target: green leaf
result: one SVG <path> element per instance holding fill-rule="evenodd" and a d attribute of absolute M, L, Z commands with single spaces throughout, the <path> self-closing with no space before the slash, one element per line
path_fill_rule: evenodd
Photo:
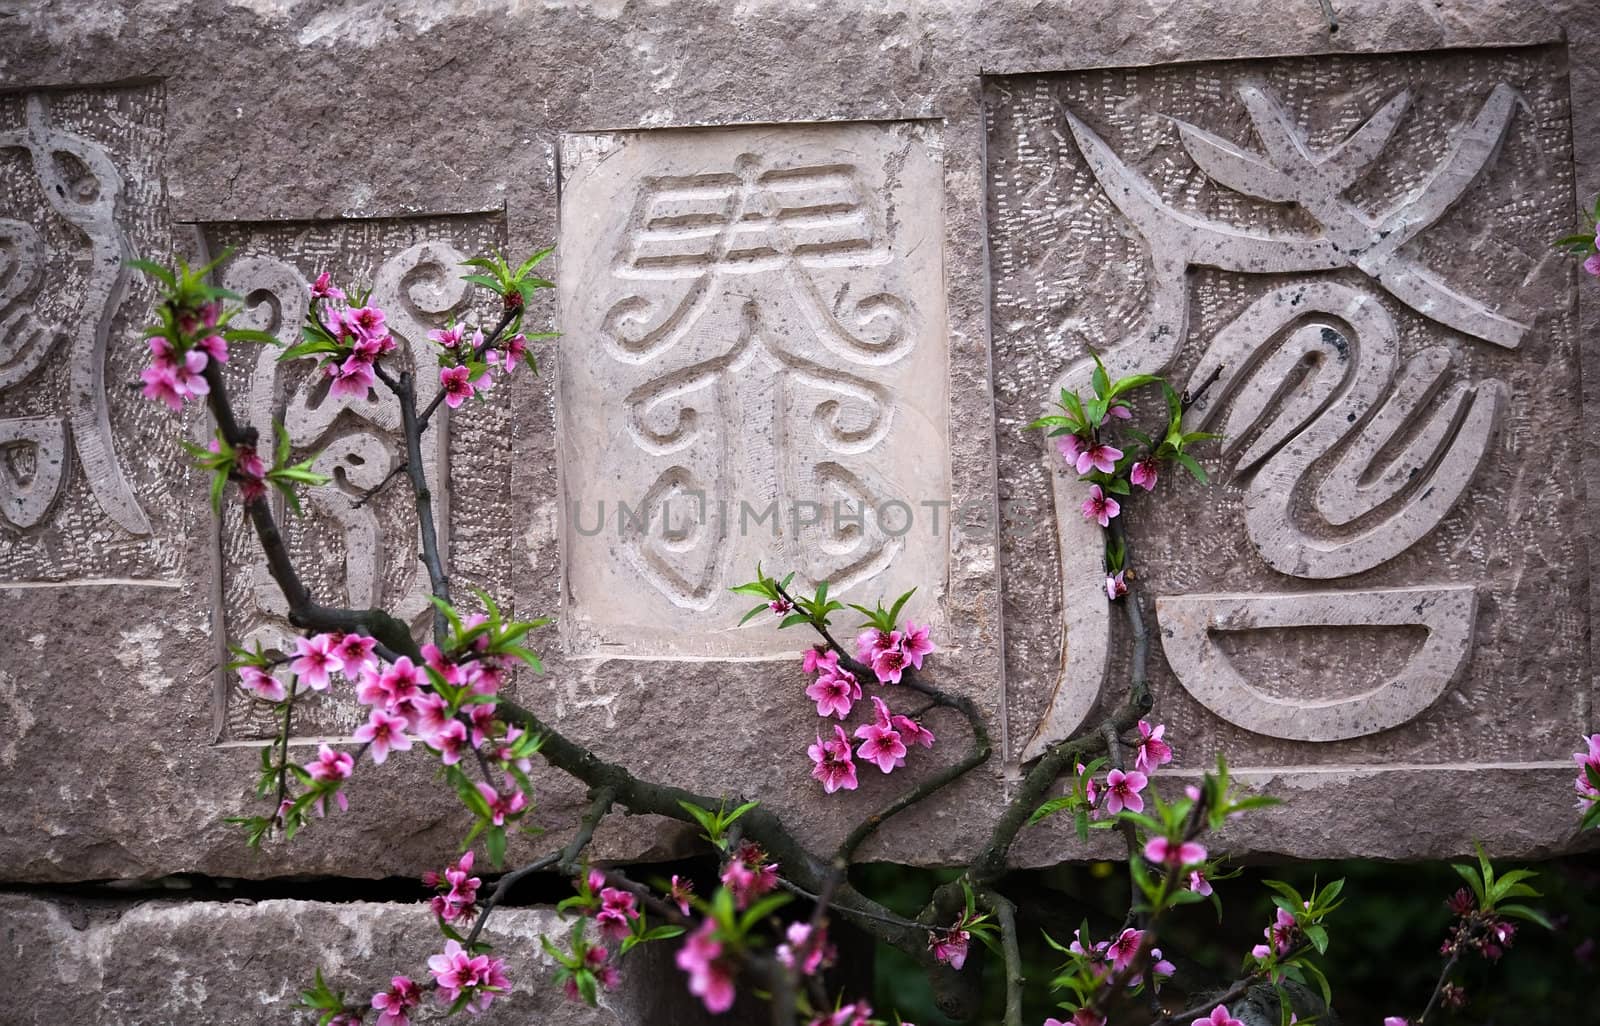
<path fill-rule="evenodd" d="M 1477 899 L 1480 906 L 1486 904 L 1486 898 L 1483 883 L 1477 871 L 1469 866 L 1458 864 L 1452 864 L 1452 868 L 1466 881 Z"/>
<path fill-rule="evenodd" d="M 1091 383 L 1097 398 L 1104 400 L 1110 397 L 1110 384 L 1108 375 L 1097 354 L 1094 358 L 1095 364 L 1095 369 L 1091 377 Z"/>
<path fill-rule="evenodd" d="M 506 832 L 503 826 L 494 826 L 485 830 L 484 835 L 485 850 L 493 867 L 498 868 L 504 864 L 507 842 Z"/>
<path fill-rule="evenodd" d="M 1186 453 L 1179 451 L 1173 453 L 1173 458 L 1183 466 L 1198 481 L 1202 484 L 1208 484 L 1209 480 L 1203 468 L 1190 456 Z"/>
<path fill-rule="evenodd" d="M 142 259 L 131 259 L 126 261 L 126 266 L 140 271 L 147 275 L 155 278 L 170 288 L 176 289 L 178 283 L 174 274 L 168 269 L 158 264 Z"/>
<path fill-rule="evenodd" d="M 799 612 L 794 612 L 787 615 L 779 624 L 779 628 L 782 629 L 802 624 L 806 624 L 810 622 L 810 618 L 807 614 Z"/>
<path fill-rule="evenodd" d="M 1071 807 L 1079 800 L 1076 795 L 1064 795 L 1049 800 L 1040 805 L 1030 816 L 1028 820 L 1028 825 L 1033 825 L 1060 811 Z"/>
<path fill-rule="evenodd" d="M 1555 930 L 1554 924 L 1542 913 L 1525 905 L 1515 904 L 1500 905 L 1495 911 L 1501 914 L 1535 923 L 1549 930 Z"/>
<path fill-rule="evenodd" d="M 515 273 L 514 277 L 520 279 L 527 274 L 536 266 L 554 252 L 556 246 L 551 246 L 535 252 L 520 265 Z"/>
<path fill-rule="evenodd" d="M 223 332 L 223 336 L 229 343 L 240 342 L 253 342 L 276 346 L 281 344 L 280 338 L 271 333 L 254 329 L 236 328 L 229 328 Z"/>
<path fill-rule="evenodd" d="M 334 353 L 340 351 L 340 347 L 334 343 L 325 339 L 310 339 L 299 343 L 284 350 L 278 358 L 280 362 L 293 360 L 301 357 L 323 353 Z"/>
<path fill-rule="evenodd" d="M 1317 924 L 1306 924 L 1303 928 L 1306 937 L 1320 954 L 1326 952 L 1329 940 L 1326 928 Z"/>
<path fill-rule="evenodd" d="M 504 287 L 500 281 L 482 274 L 471 274 L 463 276 L 463 280 L 483 287 L 498 294 L 504 294 Z"/>
<path fill-rule="evenodd" d="M 764 603 L 755 607 L 745 614 L 739 622 L 741 626 L 759 614 L 770 611 L 770 606 Z"/>
<path fill-rule="evenodd" d="M 1117 380 L 1112 386 L 1110 392 L 1110 397 L 1114 398 L 1125 393 L 1163 380 L 1157 376 L 1148 374 L 1135 374 Z"/>
<path fill-rule="evenodd" d="M 898 625 L 898 618 L 901 611 L 917 589 L 914 586 L 912 589 L 899 596 L 890 608 L 888 619 L 891 625 Z"/>

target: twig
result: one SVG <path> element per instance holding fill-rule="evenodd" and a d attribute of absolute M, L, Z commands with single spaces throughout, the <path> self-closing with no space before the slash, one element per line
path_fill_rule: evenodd
<path fill-rule="evenodd" d="M 413 490 L 422 548 L 421 558 L 428 572 L 432 594 L 441 602 L 448 604 L 450 599 L 449 581 L 439 549 L 437 530 L 434 522 L 431 492 L 426 478 L 421 449 L 422 426 L 417 415 L 413 382 L 410 372 L 402 372 L 398 378 L 396 393 L 400 406 L 407 451 L 406 468 Z M 436 607 L 434 611 L 434 634 L 436 642 L 442 642 L 447 632 L 447 620 L 443 610 Z"/>
<path fill-rule="evenodd" d="M 591 840 L 599 824 L 610 810 L 615 800 L 615 790 L 608 787 L 600 787 L 591 792 L 592 803 L 582 818 L 577 832 L 562 852 L 560 865 L 564 872 L 573 873 L 579 872 L 578 856 Z"/>
<path fill-rule="evenodd" d="M 473 360 L 478 359 L 492 347 L 517 313 L 521 312 L 521 307 L 512 307 L 506 309 L 499 323 L 482 344 L 473 350 Z M 445 398 L 445 392 L 441 389 L 428 406 L 416 420 L 418 438 L 426 430 L 433 415 Z"/>
<path fill-rule="evenodd" d="M 466 939 L 465 947 L 470 951 L 490 914 L 518 881 L 531 874 L 554 866 L 561 858 L 561 853 L 551 853 L 531 863 L 506 874 L 499 879 L 494 890 L 484 904 Z"/>
<path fill-rule="evenodd" d="M 1209 389 L 1218 381 L 1225 368 L 1224 364 L 1219 363 L 1199 386 L 1192 393 L 1186 389 L 1180 397 L 1180 408 L 1182 412 L 1186 412 L 1201 400 Z M 1329 0 L 1321 0 L 1326 5 Z"/>
<path fill-rule="evenodd" d="M 981 898 L 995 914 L 1001 933 L 1002 950 L 1005 963 L 1005 1001 L 1004 1026 L 1022 1026 L 1022 1006 L 1024 978 L 1015 917 L 1015 906 L 1010 900 L 994 891 L 985 891 Z"/>
<path fill-rule="evenodd" d="M 291 730 L 292 714 L 298 683 L 298 675 L 292 675 L 286 698 L 280 742 L 277 795 L 274 810 L 274 819 L 283 822 L 282 808 L 286 797 L 288 772 L 287 761 L 287 752 Z"/>
<path fill-rule="evenodd" d="M 915 931 L 922 936 L 926 936 L 927 928 L 918 922 L 890 913 L 869 912 L 855 909 L 831 901 L 825 904 L 854 919 L 877 922 Z M 781 876 L 778 880 L 779 886 L 793 894 L 819 904 L 824 905 L 821 895 L 808 890 Z M 842 889 L 846 886 L 841 882 L 836 889 Z"/>
<path fill-rule="evenodd" d="M 1459 942 L 1454 948 L 1450 957 L 1443 968 L 1423 1012 L 1419 1015 L 1416 1021 L 1416 1026 L 1422 1026 L 1441 1000 L 1444 988 L 1451 974 L 1459 960 L 1462 946 Z"/>
<path fill-rule="evenodd" d="M 1338 33 L 1340 25 L 1337 16 L 1332 6 L 1331 0 L 1319 0 L 1325 20 L 1327 24 L 1330 34 Z"/>
<path fill-rule="evenodd" d="M 396 478 L 407 471 L 409 465 L 407 461 L 401 460 L 378 484 L 365 491 L 351 503 L 353 509 L 359 509 L 378 495 Z"/>

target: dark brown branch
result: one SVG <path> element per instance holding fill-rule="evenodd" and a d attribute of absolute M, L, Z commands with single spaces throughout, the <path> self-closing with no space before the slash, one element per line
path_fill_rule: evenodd
<path fill-rule="evenodd" d="M 421 452 L 421 426 L 416 410 L 413 379 L 410 372 L 402 372 L 398 379 L 396 392 L 402 416 L 402 427 L 407 449 L 407 475 L 412 485 L 422 547 L 421 559 L 427 569 L 432 595 L 447 605 L 450 601 L 449 581 L 439 549 L 437 529 L 434 521 L 432 500 Z M 448 625 L 443 609 L 434 609 L 434 635 L 436 643 L 442 643 L 447 633 Z"/>
<path fill-rule="evenodd" d="M 375 638 L 389 651 L 404 654 L 420 661 L 420 652 L 406 624 L 385 611 L 378 609 L 352 609 L 322 605 L 316 601 L 298 575 L 267 498 L 263 496 L 245 504 L 245 510 L 260 541 L 270 574 L 281 590 L 289 607 L 288 618 L 291 624 L 302 629 L 359 633 Z M 218 364 L 210 360 L 203 372 L 209 387 L 208 406 L 223 438 L 229 445 L 258 447 L 258 432 L 252 427 L 241 426 L 236 420 Z"/>
<path fill-rule="evenodd" d="M 352 500 L 352 508 L 359 509 L 378 495 L 391 483 L 398 477 L 407 471 L 409 464 L 407 460 L 401 460 L 378 484 L 366 490 L 356 499 Z"/>
<path fill-rule="evenodd" d="M 287 753 L 291 730 L 293 705 L 295 701 L 298 683 L 298 675 L 293 675 L 291 679 L 286 698 L 279 748 L 279 756 L 277 790 L 274 808 L 274 819 L 281 823 L 284 819 L 282 809 L 287 793 L 288 764 Z"/>
<path fill-rule="evenodd" d="M 467 936 L 465 946 L 470 950 L 480 933 L 491 912 L 505 897 L 516 883 L 528 875 L 547 869 L 557 864 L 561 857 L 561 853 L 551 853 L 531 863 L 506 874 L 499 879 L 494 890 L 484 904 L 471 930 Z"/>
<path fill-rule="evenodd" d="M 1002 949 L 1005 966 L 1005 1001 L 1004 1026 L 1022 1026 L 1022 1006 L 1024 978 L 1015 917 L 1015 907 L 1011 901 L 996 892 L 986 891 L 980 896 L 983 903 L 993 911 L 1000 929 Z"/>
<path fill-rule="evenodd" d="M 605 816 L 611 810 L 615 797 L 615 790 L 608 787 L 600 787 L 591 792 L 592 803 L 582 818 L 577 832 L 561 854 L 560 868 L 566 873 L 575 874 L 581 870 L 578 860 L 580 854 L 592 839 L 594 833 Z"/>

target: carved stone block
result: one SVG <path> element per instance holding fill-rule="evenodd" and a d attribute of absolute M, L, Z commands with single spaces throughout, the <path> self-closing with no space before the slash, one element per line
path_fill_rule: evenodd
<path fill-rule="evenodd" d="M 0 94 L 0 581 L 61 582 L 108 579 L 177 580 L 183 527 L 167 462 L 181 456 L 179 433 L 165 411 L 140 398 L 136 387 L 144 356 L 136 341 L 152 294 L 137 273 L 123 266 L 129 257 L 163 253 L 170 245 L 161 181 L 164 111 L 160 87 L 143 87 Z"/>
<path fill-rule="evenodd" d="M 843 600 L 867 601 L 946 577 L 950 496 L 939 145 L 935 127 L 918 122 L 571 135 L 563 140 L 560 385 L 558 434 L 564 488 L 565 640 L 579 654 L 640 657 L 757 657 L 795 650 L 809 640 L 777 633 L 769 616 L 735 629 L 750 601 L 726 589 L 753 576 L 757 560 L 798 570 L 798 589 L 826 579 Z"/>
<path fill-rule="evenodd" d="M 332 399 L 312 357 L 282 363 L 277 346 L 238 346 L 226 371 L 240 414 L 269 439 L 281 423 L 299 461 L 316 453 L 315 469 L 334 478 L 330 485 L 305 491 L 305 516 L 290 516 L 274 496 L 302 576 L 320 600 L 339 605 L 384 607 L 424 628 L 432 622 L 427 575 L 417 555 L 414 500 L 405 476 L 389 477 L 405 459 L 398 403 L 381 384 L 364 399 Z M 296 342 L 309 304 L 308 283 L 325 270 L 348 289 L 371 289 L 370 302 L 384 308 L 399 348 L 391 360 L 415 373 L 419 405 L 426 407 L 438 390 L 438 362 L 427 332 L 472 314 L 473 288 L 461 280 L 462 261 L 500 246 L 501 228 L 494 219 L 476 217 L 206 226 L 207 248 L 233 251 L 217 272 L 218 282 L 242 296 L 248 312 L 237 322 Z M 470 600 L 469 584 L 505 595 L 510 577 L 495 536 L 508 530 L 505 403 L 477 403 L 457 425 L 445 406 L 435 415 L 423 448 L 443 548 L 461 596 Z M 234 644 L 282 651 L 297 632 L 287 624 L 287 607 L 237 503 L 227 503 L 222 516 L 222 591 L 228 640 Z M 218 682 L 219 724 L 224 741 L 271 737 L 270 707 L 241 690 L 230 674 Z M 297 706 L 297 736 L 344 735 L 364 717 L 349 691 L 312 696 Z M 468 487 L 458 504 L 453 490 Z"/>
<path fill-rule="evenodd" d="M 1570 265 L 1547 246 L 1571 222 L 1571 154 L 1565 50 L 1548 47 L 1482 52 L 1263 60 L 996 78 L 987 81 L 988 187 L 1000 476 L 1011 488 L 1003 507 L 1007 696 L 1013 755 L 1029 759 L 1125 695 L 1127 642 L 1122 614 L 1105 596 L 1099 527 L 1079 514 L 1085 491 L 1041 432 L 1024 430 L 1063 386 L 1088 392 L 1089 351 L 1101 352 L 1112 374 L 1163 374 L 1180 390 L 1215 380 L 1186 417 L 1187 428 L 1224 434 L 1201 448 L 1211 485 L 1165 466 L 1154 499 L 1138 493 L 1125 506 L 1137 583 L 1161 645 L 1150 669 L 1160 711 L 1186 770 L 1204 768 L 1220 750 L 1246 770 L 1555 768 L 1586 727 L 1588 565 L 1579 534 L 1581 415 Z M 1166 418 L 1159 396 L 1135 404 L 1136 423 Z M 1300 851 L 1332 850 L 1325 838 L 1286 845 Z"/>

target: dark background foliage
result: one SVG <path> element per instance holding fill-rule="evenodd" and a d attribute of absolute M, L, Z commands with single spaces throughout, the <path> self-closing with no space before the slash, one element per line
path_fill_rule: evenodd
<path fill-rule="evenodd" d="M 1262 879 L 1282 879 L 1306 893 L 1314 882 L 1346 878 L 1345 903 L 1328 921 L 1332 942 L 1322 964 L 1334 988 L 1334 1008 L 1345 1026 L 1379 1026 L 1389 1014 L 1414 1019 L 1425 1004 L 1444 962 L 1438 951 L 1452 917 L 1444 903 L 1463 883 L 1447 863 L 1381 863 L 1364 860 L 1251 865 L 1215 886 L 1226 912 L 1222 925 L 1209 903 L 1180 908 L 1162 938 L 1161 947 L 1179 966 L 1179 979 L 1221 985 L 1231 980 L 1273 913 Z M 1527 902 L 1547 913 L 1558 928 L 1552 933 L 1521 922 L 1511 950 L 1496 964 L 1468 958 L 1455 978 L 1466 986 L 1469 1001 L 1463 1009 L 1430 1015 L 1430 1025 L 1512 1026 L 1600 1024 L 1600 852 L 1526 864 L 1540 873 L 1533 884 L 1545 897 Z M 1061 960 L 1040 937 L 1043 930 L 1064 943 L 1085 918 L 1095 939 L 1110 937 L 1127 907 L 1127 877 L 1119 864 L 1091 862 L 1014 875 L 1005 890 L 1017 902 L 1029 987 L 1025 1021 L 1036 1025 L 1052 1014 L 1064 1017 L 1046 986 Z M 893 1009 L 918 1026 L 944 1026 L 949 1022 L 933 1009 L 922 972 L 902 953 L 879 945 L 876 962 L 876 1005 L 882 1011 Z M 858 883 L 900 912 L 915 914 L 936 884 L 955 875 L 875 863 L 857 868 Z M 1002 968 L 974 942 L 974 960 L 981 960 L 986 986 L 984 1023 L 1001 1020 Z M 1173 1008 L 1189 1004 L 1175 987 L 1168 995 Z"/>

